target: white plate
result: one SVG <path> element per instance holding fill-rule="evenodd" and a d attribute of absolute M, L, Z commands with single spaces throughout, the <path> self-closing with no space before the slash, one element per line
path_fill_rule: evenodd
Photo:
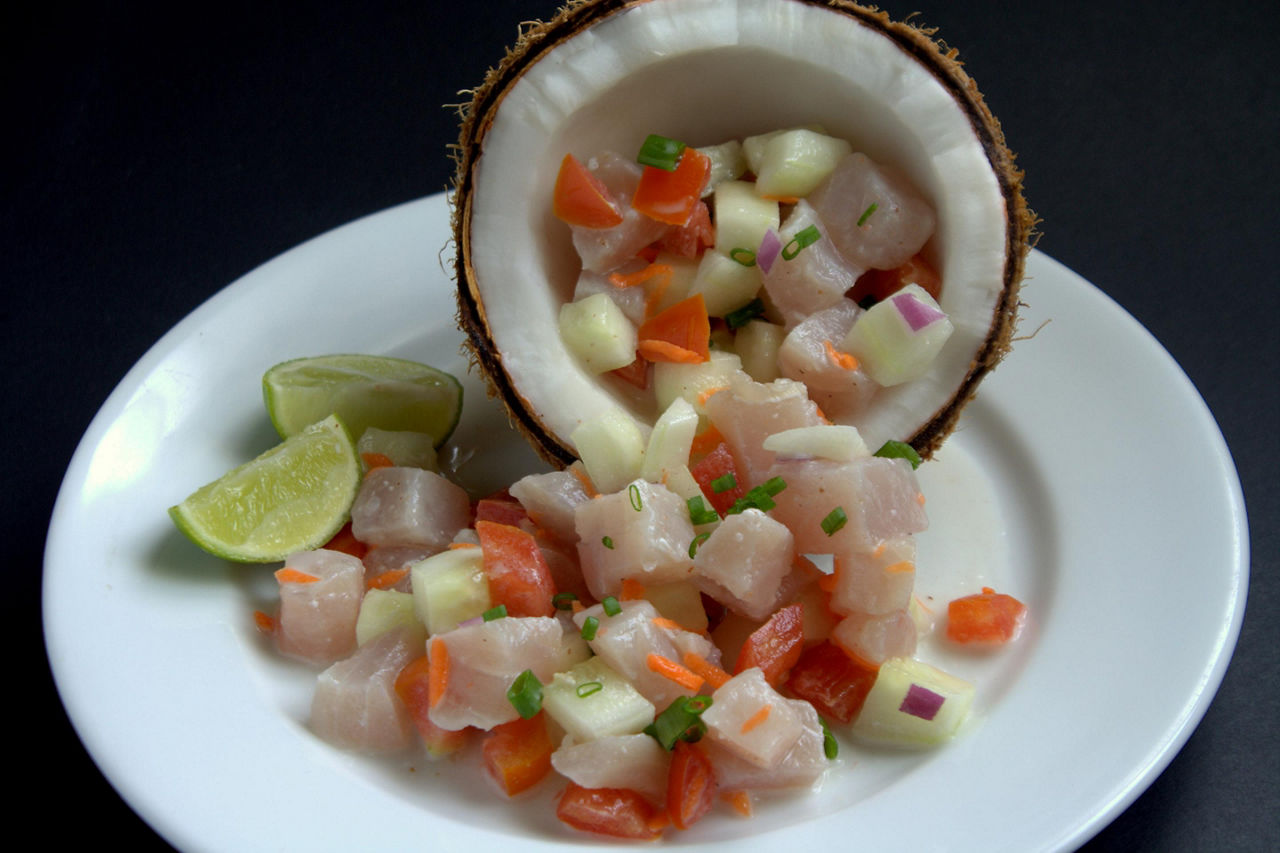
<path fill-rule="evenodd" d="M 924 653 L 980 683 L 979 714 L 968 732 L 948 748 L 919 754 L 872 753 L 845 745 L 840 765 L 818 793 L 761 804 L 751 821 L 716 814 L 672 840 L 687 844 L 734 838 L 740 851 L 816 846 L 843 833 L 870 850 L 902 843 L 914 849 L 1054 850 L 1078 846 L 1133 800 L 1167 764 L 1199 721 L 1219 684 L 1240 628 L 1247 582 L 1247 532 L 1239 482 L 1220 433 L 1194 388 L 1169 356 L 1132 318 L 1084 280 L 1040 253 L 1030 257 L 1023 331 L 1039 330 L 986 383 L 939 459 L 922 469 L 933 526 L 922 545 L 920 588 L 938 601 L 986 582 L 1023 598 L 1033 616 L 1016 647 L 977 658 L 926 645 Z M 333 750 L 306 730 L 311 673 L 274 657 L 252 627 L 251 611 L 269 607 L 274 583 L 263 567 L 235 567 L 201 554 L 175 531 L 165 508 L 276 440 L 261 406 L 258 376 L 286 357 L 344 351 L 396 354 L 463 373 L 450 281 L 438 259 L 448 231 L 447 201 L 436 195 L 358 221 L 289 251 L 217 294 L 156 344 L 106 401 L 73 458 L 56 505 L 46 551 L 44 606 L 49 655 L 65 706 L 91 754 L 128 803 L 180 849 L 416 849 L 429 839 L 436 850 L 535 849 L 579 839 L 557 824 L 550 807 L 553 785 L 514 808 L 488 789 L 471 766 L 374 760 Z M 501 487 L 537 463 L 471 379 L 460 449 L 486 448 L 461 466 L 464 483 L 476 492 Z"/>

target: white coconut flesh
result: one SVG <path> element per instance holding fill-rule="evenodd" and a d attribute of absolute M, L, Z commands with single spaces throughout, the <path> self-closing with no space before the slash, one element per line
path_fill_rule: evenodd
<path fill-rule="evenodd" d="M 482 118 L 479 149 L 470 153 L 459 217 L 460 289 L 470 289 L 472 336 L 488 333 L 486 370 L 504 373 L 496 383 L 548 458 L 564 461 L 574 453 L 569 437 L 578 425 L 614 413 L 625 413 L 647 429 L 657 415 L 650 402 L 581 368 L 559 338 L 557 320 L 560 306 L 571 299 L 580 268 L 568 227 L 551 215 L 551 198 L 559 164 L 566 152 L 585 160 L 608 149 L 630 155 L 651 132 L 701 146 L 798 125 L 817 125 L 874 159 L 902 170 L 935 208 L 938 227 L 923 252 L 942 277 L 941 306 L 956 328 L 926 377 L 880 391 L 854 423 L 873 447 L 887 439 L 913 440 L 921 450 L 932 450 L 941 437 L 928 434 L 932 423 L 973 391 L 975 366 L 1000 358 L 1010 330 L 993 346 L 993 328 L 1015 300 L 1030 218 L 1014 188 L 992 161 L 990 133 L 945 80 L 880 28 L 849 14 L 793 0 L 656 0 L 626 7 L 543 50 L 493 102 L 499 105 Z"/>

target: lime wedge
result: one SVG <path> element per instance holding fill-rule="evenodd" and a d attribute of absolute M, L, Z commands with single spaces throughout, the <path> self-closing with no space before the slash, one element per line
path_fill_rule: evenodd
<path fill-rule="evenodd" d="M 349 432 L 337 417 L 331 416 L 295 434 L 272 449 L 199 489 L 168 512 L 179 529 L 202 549 L 217 556 L 239 562 L 276 562 L 294 552 L 322 547 L 345 524 L 362 477 L 361 465 Z"/>
<path fill-rule="evenodd" d="M 407 360 L 378 356 L 345 354 L 293 359 L 270 368 L 263 377 L 264 400 L 273 424 L 281 437 L 288 437 L 331 414 L 338 414 L 356 440 L 370 426 L 386 430 L 430 433 L 439 448 L 453 432 L 461 412 L 462 386 L 452 375 L 429 366 Z"/>

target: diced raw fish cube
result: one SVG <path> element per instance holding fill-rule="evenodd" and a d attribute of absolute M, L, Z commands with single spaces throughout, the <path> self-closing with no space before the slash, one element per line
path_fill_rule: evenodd
<path fill-rule="evenodd" d="M 823 423 L 816 406 L 809 400 L 804 384 L 783 378 L 769 383 L 757 383 L 744 373 L 737 373 L 732 377 L 728 388 L 712 395 L 706 402 L 706 411 L 709 419 L 724 437 L 734 458 L 735 465 L 748 486 L 758 485 L 766 479 L 768 470 L 774 460 L 774 454 L 763 449 L 763 442 L 769 435 L 789 429 Z"/>
<path fill-rule="evenodd" d="M 859 397 L 875 394 L 875 385 L 859 362 L 842 349 L 843 341 L 862 310 L 849 299 L 843 298 L 833 306 L 815 313 L 794 327 L 785 337 L 778 353 L 779 370 L 783 376 L 804 383 L 811 393 L 816 391 L 845 394 L 859 393 Z"/>
<path fill-rule="evenodd" d="M 400 545 L 422 545 L 442 549 L 447 547 L 457 532 L 470 524 L 470 499 L 463 489 L 436 473 L 412 467 L 384 467 L 370 471 L 366 476 L 351 510 L 353 535 L 359 540 L 373 546 Z"/>
<path fill-rule="evenodd" d="M 559 620 L 553 617 L 506 617 L 469 624 L 432 637 L 427 643 L 428 655 L 446 654 L 448 676 L 443 694 L 429 713 L 432 722 L 450 731 L 469 726 L 487 730 L 516 718 L 519 714 L 506 696 L 513 681 L 525 670 L 531 670 L 541 682 L 548 683 L 556 672 L 566 670 L 589 657 L 589 650 L 580 637 L 565 632 Z"/>
<path fill-rule="evenodd" d="M 405 749 L 416 741 L 416 729 L 408 711 L 394 691 L 395 679 L 403 668 L 422 653 L 421 645 L 414 641 L 422 636 L 410 630 L 400 629 L 383 633 L 363 646 L 351 657 L 334 664 L 319 675 L 311 706 L 311 725 L 316 734 L 327 741 L 343 748 L 375 752 L 389 752 Z"/>
<path fill-rule="evenodd" d="M 854 266 L 862 270 L 873 269 L 891 270 L 907 262 L 922 248 L 934 231 L 936 217 L 932 207 L 901 174 L 889 167 L 878 165 L 864 154 L 854 152 L 840 161 L 833 172 L 807 199 L 827 226 L 827 234 L 843 256 Z"/>
<path fill-rule="evenodd" d="M 286 656 L 318 664 L 328 664 L 346 657 L 356 649 L 356 625 L 365 588 L 363 566 L 360 560 L 342 552 L 321 549 L 292 555 L 285 561 L 285 567 L 319 578 L 316 582 L 285 582 L 280 584 L 280 608 L 276 638 L 278 649 Z"/>
<path fill-rule="evenodd" d="M 603 293 L 610 298 L 627 318 L 638 328 L 645 320 L 645 305 L 646 289 L 640 286 L 621 287 L 614 285 L 605 274 L 583 269 L 575 286 L 573 301 L 577 302 L 589 296 L 599 293 Z M 635 261 L 624 265 L 617 271 L 624 274 L 638 271 L 645 266 L 644 261 Z"/>
<path fill-rule="evenodd" d="M 831 608 L 839 614 L 862 613 L 881 615 L 907 609 L 910 605 L 914 586 L 916 549 L 914 539 L 907 537 L 888 541 L 871 553 L 853 552 L 835 555 L 836 580 L 831 597 Z"/>
<path fill-rule="evenodd" d="M 772 766 L 763 768 L 743 758 L 731 748 L 712 738 L 708 738 L 703 742 L 715 768 L 718 787 L 723 791 L 775 790 L 816 785 L 832 762 L 825 757 L 824 734 L 819 716 L 812 706 L 805 701 L 784 699 L 795 712 L 802 725 L 800 736 L 786 753 Z"/>
<path fill-rule="evenodd" d="M 763 619 L 772 612 L 782 580 L 791 570 L 794 557 L 794 538 L 786 526 L 757 509 L 748 509 L 742 512 L 728 515 L 696 552 L 694 563 L 694 581 L 705 592 L 730 608 L 755 619 Z"/>
<path fill-rule="evenodd" d="M 846 258 L 832 240 L 826 238 L 828 227 L 823 219 L 808 202 L 800 200 L 782 227 L 779 237 L 784 249 L 764 273 L 763 282 L 771 302 L 789 328 L 794 326 L 810 315 L 839 303 L 865 270 Z M 820 235 L 816 241 L 802 248 L 793 242 L 797 235 L 811 227 Z"/>
<path fill-rule="evenodd" d="M 671 755 L 654 738 L 646 734 L 626 734 L 608 736 L 578 744 L 568 737 L 551 756 L 552 765 L 555 770 L 583 788 L 625 788 L 637 791 L 655 803 L 665 804 Z"/>
<path fill-rule="evenodd" d="M 820 459 L 778 459 L 768 471 L 768 477 L 782 477 L 788 487 L 774 497 L 776 504 L 770 514 L 790 527 L 795 536 L 797 551 L 811 554 L 873 551 L 883 542 L 927 530 L 928 519 L 923 506 L 923 497 L 910 463 L 903 459 L 892 459 L 872 456 L 842 463 Z M 847 520 L 829 535 L 821 523 L 836 509 L 842 510 Z"/>
<path fill-rule="evenodd" d="M 831 640 L 857 659 L 871 666 L 878 666 L 888 659 L 896 657 L 911 657 L 915 652 L 917 640 L 917 628 L 908 611 L 904 609 L 881 615 L 853 613 L 846 616 L 837 623 L 831 634 Z"/>
<path fill-rule="evenodd" d="M 541 542 L 540 546 L 543 557 L 547 564 L 557 593 L 570 593 L 585 603 L 593 600 L 587 587 L 579 564 L 576 547 L 569 545 Z"/>
<path fill-rule="evenodd" d="M 712 706 L 702 714 L 701 718 L 708 728 L 707 737 L 727 748 L 740 758 L 760 768 L 774 768 L 799 740 L 804 730 L 804 722 L 797 707 L 806 703 L 787 699 L 771 687 L 758 667 L 751 667 L 733 677 L 714 692 Z"/>
<path fill-rule="evenodd" d="M 668 230 L 668 226 L 635 210 L 630 203 L 640 179 L 642 168 L 632 160 L 609 151 L 589 160 L 587 164 L 591 172 L 603 182 L 623 214 L 623 222 L 610 228 L 588 228 L 580 226 L 571 226 L 573 242 L 584 268 L 591 271 L 605 273 L 615 269 L 631 259 L 642 249 L 657 240 Z"/>
<path fill-rule="evenodd" d="M 576 505 L 590 500 L 581 478 L 569 469 L 559 471 L 528 475 L 517 481 L 509 487 L 510 494 L 518 500 L 533 521 L 541 528 L 565 544 L 574 544 L 577 540 L 574 518 Z"/>
<path fill-rule="evenodd" d="M 592 595 L 598 599 L 620 592 L 623 579 L 632 578 L 646 585 L 666 583 L 686 579 L 692 570 L 692 561 L 688 553 L 694 534 L 686 502 L 663 486 L 638 479 L 619 492 L 601 496 L 578 505 L 575 511 L 575 526 L 579 537 L 578 554 L 584 578 Z"/>
<path fill-rule="evenodd" d="M 574 621 L 581 627 L 590 616 L 599 621 L 594 637 L 590 642 L 591 649 L 613 669 L 627 680 L 659 709 L 665 708 L 671 701 L 680 696 L 694 695 L 694 690 L 676 683 L 649 666 L 648 655 L 653 654 L 677 663 L 681 662 L 686 651 L 693 651 L 710 660 L 719 661 L 717 653 L 709 640 L 698 634 L 668 627 L 654 621 L 660 616 L 652 604 L 644 600 L 629 600 L 620 603 L 621 611 L 613 616 L 606 615 L 602 605 L 594 605 L 575 614 Z"/>
<path fill-rule="evenodd" d="M 369 549 L 362 561 L 364 563 L 366 584 L 388 572 L 409 568 L 416 563 L 438 552 L 440 549 L 427 546 L 383 546 Z M 407 593 L 411 588 L 407 571 L 403 579 L 390 588 Z"/>

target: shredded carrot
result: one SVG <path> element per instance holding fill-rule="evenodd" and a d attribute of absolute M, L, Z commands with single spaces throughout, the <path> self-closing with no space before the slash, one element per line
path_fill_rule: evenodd
<path fill-rule="evenodd" d="M 905 560 L 893 564 L 885 568 L 884 572 L 892 574 L 895 573 L 910 572 L 914 571 L 915 567 L 913 561 Z"/>
<path fill-rule="evenodd" d="M 783 204 L 796 204 L 800 200 L 799 197 L 793 196 L 767 195 L 760 195 L 761 198 L 768 201 L 774 201 Z"/>
<path fill-rule="evenodd" d="M 697 364 L 708 360 L 694 351 L 667 341 L 652 339 L 638 341 L 637 353 L 648 361 L 687 364 Z"/>
<path fill-rule="evenodd" d="M 571 465 L 568 469 L 579 481 L 583 487 L 585 492 L 589 498 L 597 497 L 599 494 L 586 472 L 580 465 Z"/>
<path fill-rule="evenodd" d="M 817 584 L 820 589 L 825 592 L 830 593 L 834 590 L 838 583 L 839 574 L 838 569 L 830 573 L 825 573 L 817 580 Z"/>
<path fill-rule="evenodd" d="M 697 354 L 699 363 L 709 360 L 710 321 L 703 295 L 699 293 L 679 301 L 647 319 L 637 330 L 638 352 L 650 360 L 671 360 L 686 361 L 688 357 L 680 354 L 678 350 L 686 350 Z M 679 349 L 669 351 L 661 347 L 654 348 L 651 343 L 661 341 Z"/>
<path fill-rule="evenodd" d="M 918 492 L 916 497 L 916 501 L 920 506 L 924 506 L 926 502 L 926 498 L 923 492 Z"/>
<path fill-rule="evenodd" d="M 409 568 L 401 568 L 399 569 L 387 570 L 370 579 L 366 585 L 368 589 L 373 589 L 386 590 L 393 587 L 409 574 Z"/>
<path fill-rule="evenodd" d="M 717 393 L 723 390 L 727 390 L 729 386 L 724 385 L 723 385 L 705 389 L 698 394 L 697 400 L 699 405 L 705 406 L 708 400 Z"/>
<path fill-rule="evenodd" d="M 872 557 L 878 558 L 882 556 L 885 551 L 887 547 L 887 542 L 881 541 L 876 548 L 872 553 Z"/>
<path fill-rule="evenodd" d="M 441 638 L 437 637 L 432 639 L 429 650 L 428 693 L 429 697 L 428 704 L 430 708 L 436 707 L 443 697 L 448 683 L 450 672 L 450 663 L 447 645 Z"/>
<path fill-rule="evenodd" d="M 634 600 L 643 599 L 645 592 L 645 588 L 643 584 L 638 581 L 631 578 L 627 578 L 622 580 L 619 596 L 619 600 Z"/>
<path fill-rule="evenodd" d="M 722 796 L 723 800 L 740 816 L 745 817 L 751 817 L 753 814 L 753 807 L 751 797 L 749 792 L 745 790 L 727 791 Z"/>
<path fill-rule="evenodd" d="M 682 661 L 688 669 L 705 680 L 713 689 L 717 689 L 732 677 L 727 671 L 712 663 L 696 652 L 686 651 L 682 657 Z"/>
<path fill-rule="evenodd" d="M 266 634 L 273 634 L 277 627 L 276 619 L 262 611 L 255 610 L 253 614 L 255 624 L 258 630 Z"/>
<path fill-rule="evenodd" d="M 837 366 L 843 369 L 851 371 L 856 370 L 859 365 L 858 359 L 850 354 L 837 350 L 830 340 L 824 340 L 823 344 L 828 358 Z"/>
<path fill-rule="evenodd" d="M 825 414 L 820 407 L 815 405 L 815 412 L 817 416 L 824 424 L 829 425 L 833 423 Z"/>
<path fill-rule="evenodd" d="M 770 715 L 772 704 L 765 704 L 754 714 L 745 721 L 743 723 L 740 730 L 742 734 L 746 734 L 763 724 L 767 720 Z"/>
<path fill-rule="evenodd" d="M 646 321 L 656 315 L 670 285 L 672 280 L 670 276 L 657 278 L 646 297 L 644 317 Z"/>
<path fill-rule="evenodd" d="M 275 571 L 275 577 L 279 583 L 313 583 L 319 581 L 319 577 L 311 574 L 287 567 Z"/>
<path fill-rule="evenodd" d="M 927 613 L 932 614 L 933 612 L 932 608 L 928 607 L 919 596 L 913 596 L 916 603 L 921 609 Z"/>
<path fill-rule="evenodd" d="M 657 627 L 670 630 L 684 630 L 683 626 L 674 620 L 664 617 L 658 616 L 651 619 L 651 623 Z"/>
<path fill-rule="evenodd" d="M 457 550 L 475 548 L 481 547 L 476 543 L 461 541 L 459 542 L 452 542 L 447 546 L 448 550 Z"/>
<path fill-rule="evenodd" d="M 692 691 L 696 691 L 702 686 L 704 679 L 684 666 L 661 655 L 654 653 L 648 653 L 646 660 L 646 664 L 649 669 L 675 683 Z"/>
<path fill-rule="evenodd" d="M 718 446 L 725 441 L 724 437 L 714 425 L 710 425 L 706 430 L 696 435 L 691 446 L 690 455 L 692 459 L 706 454 L 712 451 Z"/>
<path fill-rule="evenodd" d="M 373 452 L 360 453 L 362 461 L 363 461 L 368 471 L 384 467 L 393 467 L 394 463 L 392 459 L 384 454 Z"/>
<path fill-rule="evenodd" d="M 585 605 L 578 599 L 574 599 L 571 603 L 571 608 L 573 613 L 578 613 L 586 609 Z"/>
<path fill-rule="evenodd" d="M 615 287 L 622 288 L 637 286 L 660 276 L 669 279 L 673 273 L 673 269 L 669 264 L 651 263 L 643 269 L 630 273 L 611 273 L 608 277 L 609 282 Z"/>

